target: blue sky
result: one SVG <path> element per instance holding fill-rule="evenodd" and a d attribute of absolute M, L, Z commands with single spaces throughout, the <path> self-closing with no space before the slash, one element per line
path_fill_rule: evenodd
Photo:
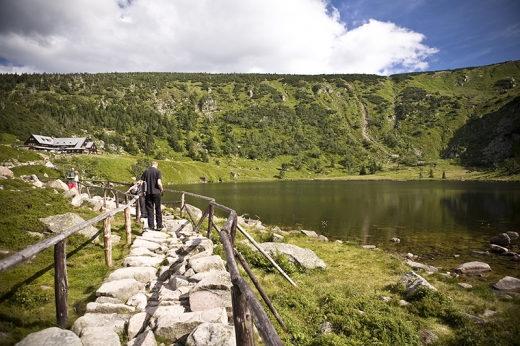
<path fill-rule="evenodd" d="M 520 59 L 520 0 L 514 0 L 304 0 L 19 0 L 1 0 L 0 5 L 0 73 L 150 72 L 267 73 L 311 74 L 334 73 L 370 73 L 384 75 L 407 72 L 443 70 L 485 65 Z"/>

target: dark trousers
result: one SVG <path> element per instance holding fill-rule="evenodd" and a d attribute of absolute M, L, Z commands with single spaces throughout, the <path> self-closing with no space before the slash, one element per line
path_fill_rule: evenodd
<path fill-rule="evenodd" d="M 146 207 L 146 211 L 148 219 L 148 228 L 155 229 L 154 222 L 154 210 L 155 212 L 155 218 L 157 225 L 157 229 L 161 229 L 163 227 L 162 223 L 161 202 L 161 194 L 147 194 L 145 198 Z"/>
<path fill-rule="evenodd" d="M 140 208 L 141 218 L 147 218 L 146 203 L 145 199 L 146 200 L 144 196 L 140 196 L 139 198 L 139 202 Z"/>

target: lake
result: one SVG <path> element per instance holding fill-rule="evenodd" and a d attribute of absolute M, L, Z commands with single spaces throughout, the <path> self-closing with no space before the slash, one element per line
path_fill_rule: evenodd
<path fill-rule="evenodd" d="M 421 262 L 436 266 L 442 266 L 447 271 L 467 261 L 482 261 L 490 264 L 496 274 L 506 273 L 511 276 L 520 277 L 520 264 L 502 256 L 486 256 L 471 254 L 472 250 L 485 251 L 491 237 L 509 231 L 520 232 L 520 183 L 454 181 L 275 181 L 271 182 L 250 182 L 171 185 L 166 188 L 190 192 L 215 198 L 216 202 L 236 210 L 239 215 L 247 214 L 251 219 L 258 219 L 266 225 L 278 226 L 285 230 L 298 229 L 313 230 L 328 237 L 331 241 L 336 239 L 374 245 L 385 250 L 419 255 Z M 186 201 L 204 210 L 208 206 L 206 202 L 187 196 Z M 389 241 L 395 236 L 402 241 L 398 245 Z M 519 239 L 512 244 L 520 244 Z"/>

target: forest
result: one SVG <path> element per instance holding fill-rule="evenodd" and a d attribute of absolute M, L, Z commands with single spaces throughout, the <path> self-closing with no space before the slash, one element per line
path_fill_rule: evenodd
<path fill-rule="evenodd" d="M 289 165 L 318 172 L 327 165 L 340 164 L 350 171 L 369 167 L 372 172 L 386 162 L 412 166 L 449 158 L 464 166 L 486 169 L 506 168 L 511 174 L 520 172 L 520 89 L 516 83 L 520 78 L 520 61 L 510 61 L 493 65 L 452 70 L 403 74 L 388 76 L 352 74 L 318 75 L 170 73 L 36 74 L 0 74 L 0 133 L 14 134 L 22 144 L 32 134 L 59 137 L 91 137 L 104 152 L 161 158 L 183 157 L 196 161 L 215 162 L 224 157 L 241 157 L 253 160 L 268 160 L 282 155 L 290 157 Z"/>

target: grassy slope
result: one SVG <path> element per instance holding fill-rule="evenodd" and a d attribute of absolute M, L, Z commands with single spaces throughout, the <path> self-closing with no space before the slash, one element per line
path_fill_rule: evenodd
<path fill-rule="evenodd" d="M 519 300 L 508 300 L 491 294 L 487 283 L 476 279 L 469 279 L 474 288 L 470 290 L 462 290 L 455 280 L 436 275 L 428 278 L 444 295 L 419 299 L 410 307 L 402 307 L 397 302 L 405 296 L 396 284 L 401 275 L 408 270 L 397 256 L 377 251 L 367 251 L 354 244 L 323 243 L 295 235 L 286 241 L 304 248 L 310 248 L 328 264 L 326 271 L 299 271 L 278 258 L 299 287 L 294 289 L 278 274 L 272 273 L 272 268 L 254 260 L 254 255 L 247 254 L 254 265 L 256 274 L 290 330 L 292 336 L 277 328 L 286 345 L 293 336 L 299 345 L 319 345 L 342 344 L 360 345 L 373 344 L 418 344 L 418 332 L 423 329 L 434 330 L 440 337 L 440 345 L 476 345 L 491 344 L 488 335 L 502 339 L 504 345 L 513 345 L 508 336 L 519 332 L 514 321 L 518 321 Z M 11 345 L 31 332 L 54 325 L 52 251 L 46 251 L 30 261 L 0 275 L 0 332 L 12 333 L 1 345 Z M 109 272 L 104 264 L 102 247 L 72 237 L 68 243 L 69 302 L 71 323 L 84 312 L 85 304 L 94 299 L 94 293 Z M 284 158 L 269 161 L 222 160 L 218 167 L 213 163 L 174 161 L 160 161 L 166 182 L 185 183 L 197 183 L 200 176 L 206 176 L 211 181 L 230 180 L 229 171 L 239 172 L 238 181 L 275 179 Z M 34 199 L 35 190 L 15 180 L 1 183 L 6 188 L 0 191 L 2 231 L 2 239 L 9 239 L 20 230 L 41 231 L 41 225 L 34 223 L 29 226 L 23 222 L 28 219 L 47 216 L 72 210 L 87 219 L 95 214 L 82 209 L 73 209 L 46 189 L 37 197 L 43 206 L 53 202 L 54 208 L 28 208 L 30 204 L 19 198 L 21 211 L 11 210 L 14 190 L 27 189 L 27 201 Z M 130 169 L 137 157 L 103 155 L 94 157 L 80 156 L 75 160 L 99 160 L 99 174 L 118 181 L 132 181 Z M 349 175 L 340 168 L 328 168 L 328 175 L 309 175 L 313 179 L 418 179 L 419 167 L 396 170 L 390 165 L 379 175 Z M 448 179 L 494 179 L 489 173 L 469 172 L 442 160 L 435 167 L 436 179 L 444 170 Z M 487 327 L 478 329 L 456 312 L 461 311 L 480 316 L 487 309 L 499 311 Z M 41 158 L 31 152 L 0 146 L 2 158 L 15 156 L 29 161 Z M 17 250 L 39 240 L 22 234 L 16 245 L 3 241 L 2 250 Z M 325 321 L 331 322 L 336 326 L 333 335 L 317 337 L 318 325 Z M 48 168 L 36 165 L 13 169 L 16 175 L 37 173 Z M 118 267 L 128 249 L 122 245 L 114 249 L 114 268 Z M 57 171 L 48 172 L 57 176 L 66 170 L 72 157 L 62 158 Z M 285 175 L 290 179 L 303 179 L 308 177 L 307 172 L 290 171 Z M 122 220 L 118 218 L 113 232 L 123 234 Z M 378 299 L 383 295 L 392 297 L 391 303 L 384 303 Z M 251 231 L 255 238 L 267 240 L 265 235 Z M 423 168 L 423 177 L 428 175 L 428 166 Z M 445 294 L 452 299 L 452 303 L 445 300 Z"/>

